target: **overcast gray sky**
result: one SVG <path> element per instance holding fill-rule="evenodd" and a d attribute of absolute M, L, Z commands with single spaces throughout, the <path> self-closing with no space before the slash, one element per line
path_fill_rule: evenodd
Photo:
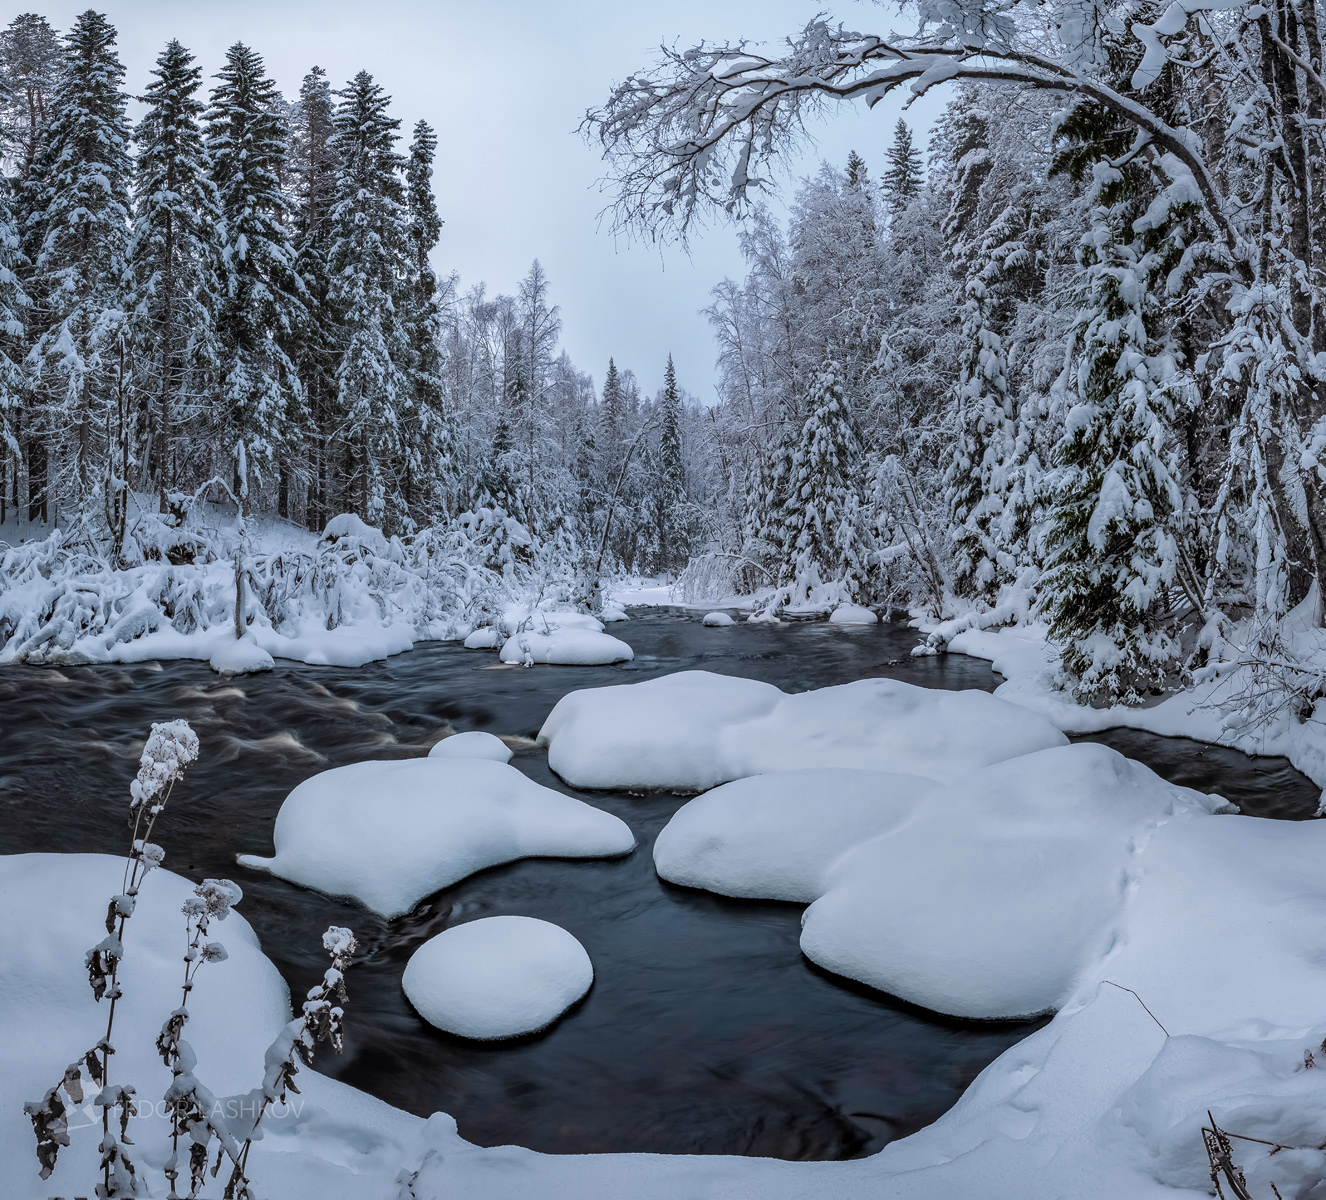
<path fill-rule="evenodd" d="M 537 256 L 545 267 L 562 310 L 565 345 L 575 362 L 601 382 L 609 354 L 634 370 L 649 391 L 660 385 L 666 355 L 674 354 L 680 382 L 703 400 L 712 399 L 714 348 L 702 310 L 715 283 L 742 270 L 733 230 L 713 228 L 695 242 L 689 255 L 615 241 L 596 221 L 605 200 L 596 187 L 603 165 L 575 131 L 586 109 L 603 101 L 613 81 L 651 61 L 660 42 L 784 38 L 825 7 L 850 27 L 875 30 L 901 23 L 888 10 L 857 0 L 542 0 L 445 0 L 371 3 L 348 0 L 109 0 L 97 4 L 117 26 L 131 93 L 144 87 L 153 60 L 169 37 L 178 37 L 197 55 L 208 76 L 219 67 L 226 46 L 241 39 L 260 52 L 286 97 L 296 97 L 302 76 L 315 64 L 326 68 L 335 86 L 365 68 L 390 92 L 404 133 L 421 117 L 438 130 L 439 152 L 435 183 L 445 227 L 435 263 L 441 272 L 460 271 L 463 286 L 483 279 L 492 291 L 511 291 Z M 875 175 L 900 110 L 894 100 L 872 110 L 846 104 L 819 131 L 818 149 L 794 168 L 808 174 L 819 156 L 841 164 L 853 146 L 867 159 Z M 24 2 L 63 30 L 87 4 Z M 942 101 L 929 96 L 907 116 L 923 139 Z"/>

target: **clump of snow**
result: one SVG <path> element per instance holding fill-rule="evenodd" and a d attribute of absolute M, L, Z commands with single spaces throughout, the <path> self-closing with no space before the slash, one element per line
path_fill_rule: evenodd
<path fill-rule="evenodd" d="M 550 767 L 574 786 L 593 788 L 644 788 L 700 790 L 749 775 L 813 767 L 843 767 L 913 774 L 946 782 L 985 765 L 1068 741 L 1045 719 L 981 691 L 941 692 L 887 679 L 872 679 L 788 696 L 772 685 L 693 670 L 639 683 L 576 691 L 560 699 L 540 731 L 539 742 L 548 746 Z"/>
<path fill-rule="evenodd" d="M 272 670 L 274 666 L 274 660 L 271 654 L 261 647 L 252 636 L 223 641 L 212 654 L 210 661 L 212 669 L 224 675 L 233 675 L 255 673 Z"/>
<path fill-rule="evenodd" d="M 474 630 L 464 639 L 463 645 L 470 649 L 493 649 L 498 647 L 502 640 L 501 636 L 493 626 L 485 626 Z"/>
<path fill-rule="evenodd" d="M 725 627 L 734 625 L 735 621 L 728 613 L 720 611 L 714 611 L 708 613 L 703 617 L 702 624 L 708 627 Z"/>
<path fill-rule="evenodd" d="M 379 553 L 387 553 L 388 541 L 381 531 L 367 524 L 363 519 L 352 513 L 344 513 L 331 518 L 327 523 L 321 536 L 321 542 L 335 542 L 345 537 L 371 547 Z"/>
<path fill-rule="evenodd" d="M 607 634 L 584 628 L 563 628 L 547 633 L 523 632 L 512 635 L 504 644 L 499 657 L 502 663 L 524 665 L 559 665 L 594 666 L 629 661 L 635 656 L 629 644 Z"/>
<path fill-rule="evenodd" d="M 758 775 L 722 785 L 685 804 L 659 834 L 654 845 L 654 861 L 659 875 L 668 881 L 731 896 L 811 903 L 825 892 L 829 869 L 845 852 L 906 820 L 940 785 L 921 777 L 872 771 L 820 768 Z"/>
<path fill-rule="evenodd" d="M 418 901 L 483 868 L 529 856 L 594 857 L 628 854 L 636 842 L 629 828 L 615 816 L 535 783 L 509 765 L 475 758 L 433 757 L 400 761 L 369 761 L 325 771 L 299 784 L 283 802 L 274 826 L 275 857 L 240 855 L 239 862 L 329 894 L 349 896 L 388 918 L 408 912 Z"/>
<path fill-rule="evenodd" d="M 842 625 L 874 625 L 878 623 L 878 615 L 871 610 L 859 605 L 844 603 L 835 608 L 828 618 L 831 623 Z"/>
<path fill-rule="evenodd" d="M 629 620 L 629 616 L 622 607 L 611 601 L 604 604 L 599 614 L 601 621 L 605 623 L 613 623 Z"/>
<path fill-rule="evenodd" d="M 401 981 L 406 995 L 423 1018 L 436 1027 L 468 1039 L 493 1040 L 515 1037 L 546 1028 L 589 990 L 594 976 L 591 960 L 579 941 L 565 929 L 545 921 L 524 916 L 506 915 L 484 918 L 447 929 L 424 943 L 410 958 Z"/>
<path fill-rule="evenodd" d="M 1156 827 L 1179 816 L 1229 810 L 1222 800 L 1165 782 L 1148 768 L 1102 745 L 1082 744 L 1041 751 L 990 766 L 925 797 L 903 823 L 844 855 L 830 870 L 827 891 L 805 912 L 802 951 L 822 966 L 941 1013 L 978 1018 L 1007 1018 L 1041 1013 L 1064 1005 L 1082 971 L 1105 956 L 1121 935 L 1125 909 L 1139 874 L 1139 853 Z"/>
<path fill-rule="evenodd" d="M 505 764 L 512 758 L 512 750 L 497 737 L 489 733 L 480 731 L 467 731 L 444 738 L 431 747 L 429 758 L 461 758 L 489 760 Z"/>

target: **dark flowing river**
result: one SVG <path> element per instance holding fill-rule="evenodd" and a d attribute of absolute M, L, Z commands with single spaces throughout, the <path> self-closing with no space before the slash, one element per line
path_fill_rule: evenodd
<path fill-rule="evenodd" d="M 181 662 L 118 667 L 0 669 L 0 851 L 124 852 L 128 788 L 150 722 L 184 716 L 201 736 L 201 757 L 157 832 L 169 868 L 191 877 L 228 876 L 244 887 L 243 912 L 296 995 L 324 971 L 319 934 L 331 923 L 353 927 L 363 949 L 349 976 L 346 1053 L 319 1055 L 318 1068 L 414 1113 L 451 1112 L 465 1137 L 481 1146 L 512 1143 L 547 1152 L 647 1151 L 763 1155 L 794 1159 L 842 1159 L 868 1154 L 940 1117 L 985 1066 L 1039 1023 L 974 1023 L 941 1018 L 820 971 L 799 955 L 799 905 L 731 900 L 663 883 L 652 870 L 652 840 L 685 798 L 573 792 L 551 774 L 543 751 L 522 749 L 512 763 L 533 779 L 616 813 L 632 827 L 640 844 L 631 856 L 613 861 L 526 860 L 479 872 L 392 921 L 236 865 L 236 853 L 270 854 L 272 825 L 283 798 L 298 782 L 326 768 L 368 759 L 420 756 L 445 732 L 477 729 L 531 740 L 556 701 L 569 690 L 699 668 L 765 680 L 791 692 L 881 675 L 939 688 L 993 688 L 997 682 L 986 663 L 959 656 L 910 659 L 917 635 L 897 625 L 850 630 L 822 624 L 705 628 L 694 618 L 653 613 L 610 628 L 637 652 L 634 663 L 607 668 L 502 668 L 492 654 L 435 644 L 354 671 L 281 663 L 269 674 L 225 682 L 203 664 Z M 453 923 L 496 914 L 529 914 L 565 926 L 585 945 L 597 977 L 587 998 L 545 1033 L 505 1043 L 474 1044 L 437 1031 L 416 1015 L 400 990 L 405 963 L 419 944 Z M 1219 792 L 1254 815 L 1311 817 L 1319 791 L 1281 759 L 1259 759 L 1193 742 L 1122 731 L 1096 736 L 1177 782 Z"/>

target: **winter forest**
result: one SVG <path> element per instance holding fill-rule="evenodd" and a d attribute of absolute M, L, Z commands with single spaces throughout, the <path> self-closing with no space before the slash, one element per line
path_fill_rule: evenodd
<path fill-rule="evenodd" d="M 647 6 L 391 4 L 292 1 L 290 11 L 223 13 L 225 29 L 122 11 L 14 15 L 0 31 L 0 911 L 0 1178 L 23 1178 L 22 1200 L 58 1194 L 300 1200 L 526 1200 L 530 1197 L 989 1200 L 1311 1200 L 1326 1195 L 1326 886 L 1326 293 L 1326 44 L 1320 0 L 847 0 L 767 34 L 795 0 L 728 0 L 702 15 Z M 530 216 L 582 186 L 592 167 L 599 237 L 655 290 L 650 307 L 615 294 L 588 310 L 566 230 Z M 474 220 L 474 196 L 549 240 L 494 290 L 459 252 L 525 238 L 526 227 Z M 695 338 L 674 336 L 664 269 L 703 276 Z M 542 107 L 561 125 L 555 178 L 530 153 Z M 288 76 L 295 10 L 318 29 Z M 524 154 L 520 187 L 498 188 L 485 171 Z M 353 27 L 374 70 L 337 69 Z M 595 321 L 629 344 L 581 354 Z M 451 133 L 472 123 L 486 143 L 477 161 Z M 441 103 L 454 75 L 473 107 Z M 421 92 L 416 43 L 434 54 Z"/>

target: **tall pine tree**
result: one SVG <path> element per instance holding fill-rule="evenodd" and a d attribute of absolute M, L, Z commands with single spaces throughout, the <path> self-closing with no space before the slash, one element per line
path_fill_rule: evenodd
<path fill-rule="evenodd" d="M 133 276 L 133 310 L 140 385 L 146 393 L 147 426 L 143 451 L 143 481 L 155 483 L 164 513 L 178 476 L 176 434 L 200 409 L 216 367 L 215 312 L 219 289 L 221 215 L 199 123 L 204 107 L 197 97 L 202 75 L 190 52 L 173 39 L 159 56 L 144 98 L 147 110 L 135 133 L 138 151 L 135 163 L 136 216 L 129 250 Z"/>
<path fill-rule="evenodd" d="M 283 344 L 304 321 L 303 286 L 295 270 L 294 251 L 286 222 L 287 202 L 278 181 L 286 153 L 287 130 L 276 109 L 279 95 L 258 54 L 240 42 L 229 48 L 206 114 L 206 142 L 222 214 L 221 301 L 218 314 L 219 382 L 215 421 L 221 470 L 231 474 L 242 505 L 248 509 L 252 491 L 278 476 L 278 465 L 294 450 L 303 413 L 303 388 Z"/>
<path fill-rule="evenodd" d="M 63 59 L 51 117 L 25 192 L 35 253 L 31 287 L 38 333 L 31 354 L 39 376 L 47 437 L 61 439 L 69 463 L 61 476 L 75 499 L 86 501 L 92 494 L 106 434 L 114 352 L 125 301 L 126 257 L 130 212 L 130 135 L 121 83 L 125 71 L 115 50 L 116 32 L 102 14 L 89 10 L 79 16 L 64 41 Z"/>
<path fill-rule="evenodd" d="M 894 140 L 886 153 L 887 165 L 883 181 L 883 189 L 886 206 L 890 214 L 895 216 L 902 212 L 920 192 L 923 179 L 920 152 L 914 145 L 911 130 L 904 120 L 900 118 L 895 129 Z"/>
<path fill-rule="evenodd" d="M 340 162 L 335 201 L 331 216 L 330 299 L 343 333 L 335 384 L 342 424 L 338 436 L 343 448 L 349 494 L 361 517 L 392 532 L 408 528 L 410 517 L 404 486 L 407 450 L 403 414 L 410 401 L 409 350 L 398 285 L 407 268 L 407 214 L 401 173 L 404 163 L 395 146 L 400 121 L 388 115 L 389 97 L 367 72 L 360 72 L 338 93 L 333 144 Z"/>
<path fill-rule="evenodd" d="M 664 385 L 660 400 L 660 429 L 653 502 L 659 570 L 672 573 L 684 566 L 689 553 L 688 520 L 684 509 L 685 493 L 685 470 L 682 450 L 681 431 L 683 412 L 672 356 L 668 356 Z"/>

